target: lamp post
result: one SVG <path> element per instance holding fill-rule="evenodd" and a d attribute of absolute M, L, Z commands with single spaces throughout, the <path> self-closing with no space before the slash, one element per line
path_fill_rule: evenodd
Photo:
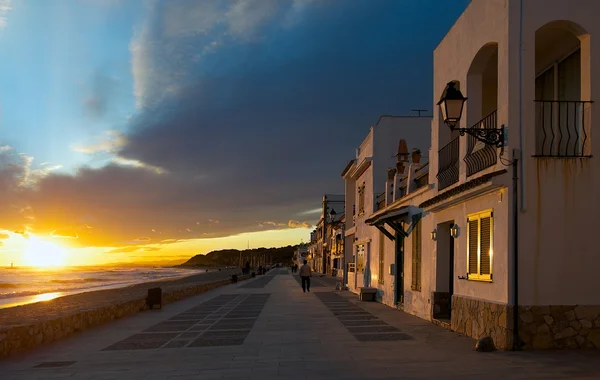
<path fill-rule="evenodd" d="M 460 90 L 455 87 L 456 82 L 450 81 L 447 85 L 437 105 L 441 107 L 440 108 L 444 122 L 453 131 L 457 130 L 461 136 L 468 134 L 487 145 L 492 145 L 498 148 L 503 148 L 505 143 L 504 140 L 505 136 L 504 125 L 500 128 L 458 128 L 464 107 L 464 104 L 468 98 L 464 97 Z"/>
<path fill-rule="evenodd" d="M 446 125 L 453 131 L 458 130 L 461 136 L 468 134 L 485 144 L 501 148 L 503 153 L 505 145 L 505 126 L 503 125 L 499 128 L 456 128 L 460 123 L 464 105 L 467 99 L 456 86 L 457 82 L 451 81 L 447 85 L 437 105 L 440 106 L 442 117 Z M 522 347 L 519 335 L 518 323 L 519 319 L 518 284 L 518 188 L 518 171 L 517 167 L 519 156 L 518 150 L 514 149 L 512 160 L 507 163 L 501 162 L 506 166 L 511 165 L 513 168 L 513 200 L 512 204 L 513 208 L 513 255 L 512 259 L 513 263 L 513 290 L 512 294 L 513 298 L 513 350 L 518 350 Z"/>

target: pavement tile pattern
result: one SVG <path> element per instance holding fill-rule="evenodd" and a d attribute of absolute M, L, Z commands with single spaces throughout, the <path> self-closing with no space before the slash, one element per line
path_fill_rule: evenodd
<path fill-rule="evenodd" d="M 152 326 L 141 332 L 104 348 L 104 351 L 121 350 L 166 349 L 171 348 L 194 347 L 227 346 L 243 344 L 263 309 L 268 299 L 270 294 L 249 294 L 245 295 L 231 294 L 224 294 L 213 298 L 184 312 Z"/>
<path fill-rule="evenodd" d="M 333 278 L 327 277 L 329 278 L 322 277 L 324 278 L 318 277 L 313 275 L 313 277 L 311 277 L 311 289 L 316 288 L 335 287 L 337 281 L 338 280 Z M 301 287 L 301 277 L 298 275 L 293 275 L 294 278 L 298 283 Z"/>
<path fill-rule="evenodd" d="M 367 342 L 388 341 L 411 340 L 411 336 L 402 332 L 396 327 L 392 326 L 365 310 L 346 299 L 333 292 L 320 292 L 315 294 L 320 301 L 324 304 L 354 337 L 359 341 Z"/>
<path fill-rule="evenodd" d="M 238 287 L 240 289 L 256 289 L 263 288 L 269 284 L 274 278 L 276 276 L 272 275 L 262 275 L 255 280 L 244 284 Z"/>
<path fill-rule="evenodd" d="M 232 284 L 165 306 L 162 310 L 148 311 L 103 325 L 22 355 L 0 361 L 0 380 L 46 379 L 95 380 L 105 379 L 144 380 L 226 379 L 297 380 L 433 379 L 458 380 L 481 378 L 493 380 L 515 379 L 528 380 L 557 379 L 584 380 L 600 380 L 600 352 L 583 350 L 541 351 L 479 353 L 473 350 L 475 340 L 449 331 L 417 317 L 374 302 L 359 302 L 353 293 L 334 291 L 335 279 L 313 275 L 324 284 L 333 284 L 305 294 L 293 275 L 277 275 L 263 288 L 240 289 L 238 284 Z M 145 346 L 157 346 L 156 342 L 164 342 L 156 349 L 104 350 L 109 346 L 133 336 Z M 404 340 L 386 336 L 407 333 L 412 339 Z M 268 273 L 287 274 L 287 268 Z M 213 337 L 219 345 L 209 345 Z M 248 281 L 260 281 L 261 275 Z"/>

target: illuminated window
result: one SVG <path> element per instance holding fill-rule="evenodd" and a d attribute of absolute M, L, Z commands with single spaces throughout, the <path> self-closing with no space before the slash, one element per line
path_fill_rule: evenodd
<path fill-rule="evenodd" d="M 468 278 L 472 280 L 492 280 L 492 255 L 493 251 L 492 247 L 493 239 L 493 213 L 488 211 L 468 216 L 467 238 L 468 242 L 467 252 L 468 260 Z"/>

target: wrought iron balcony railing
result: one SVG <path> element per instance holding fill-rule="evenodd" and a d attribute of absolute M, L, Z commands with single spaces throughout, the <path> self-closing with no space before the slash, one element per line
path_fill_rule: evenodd
<path fill-rule="evenodd" d="M 591 157 L 590 139 L 591 117 L 591 101 L 557 101 L 535 100 L 536 108 L 536 157 Z"/>
<path fill-rule="evenodd" d="M 459 181 L 459 145 L 460 137 L 457 137 L 439 150 L 438 155 L 438 173 L 436 176 L 438 180 L 438 190 L 441 190 Z"/>
<path fill-rule="evenodd" d="M 466 164 L 467 172 L 467 176 L 470 176 L 478 172 L 496 164 L 497 160 L 497 148 L 492 145 L 486 144 L 478 140 L 472 134 L 467 134 L 467 152 L 464 160 Z M 498 129 L 497 116 L 497 109 L 471 127 L 471 129 Z"/>

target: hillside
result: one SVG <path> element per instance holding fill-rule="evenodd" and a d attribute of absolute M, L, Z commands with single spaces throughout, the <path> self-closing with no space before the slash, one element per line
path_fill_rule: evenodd
<path fill-rule="evenodd" d="M 294 251 L 297 246 L 290 246 L 285 247 L 273 248 L 259 248 L 242 250 L 232 249 L 228 249 L 216 251 L 212 251 L 205 255 L 201 254 L 195 256 L 191 258 L 186 262 L 181 265 L 186 266 L 237 266 L 248 261 L 253 265 L 262 265 L 272 263 L 282 263 L 286 265 L 291 264 Z"/>

